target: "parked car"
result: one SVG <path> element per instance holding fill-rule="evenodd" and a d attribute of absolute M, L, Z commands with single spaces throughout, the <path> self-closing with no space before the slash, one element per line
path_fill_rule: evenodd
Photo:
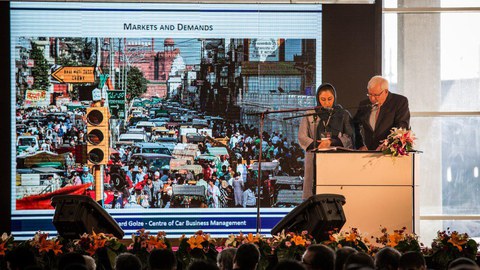
<path fill-rule="evenodd" d="M 173 157 L 169 155 L 161 154 L 145 153 L 141 153 L 143 154 L 133 154 L 130 159 L 127 165 L 142 166 L 146 164 L 147 168 L 152 171 L 159 171 L 170 168 L 170 161 Z"/>
<path fill-rule="evenodd" d="M 134 154 L 143 153 L 147 153 L 162 154 L 171 155 L 171 151 L 168 148 L 168 147 L 162 144 L 158 143 L 144 142 L 140 142 L 142 143 L 135 143 L 132 147 L 132 153 Z"/>
<path fill-rule="evenodd" d="M 147 142 L 147 138 L 146 134 L 134 133 L 123 133 L 125 134 L 120 134 L 118 141 L 119 142 L 125 142 L 129 141 L 136 142 Z"/>

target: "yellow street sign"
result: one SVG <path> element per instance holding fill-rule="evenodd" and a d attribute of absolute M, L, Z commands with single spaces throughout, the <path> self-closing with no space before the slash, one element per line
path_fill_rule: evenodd
<path fill-rule="evenodd" d="M 54 71 L 51 75 L 54 79 L 62 83 L 91 83 L 95 82 L 94 67 L 61 67 Z"/>

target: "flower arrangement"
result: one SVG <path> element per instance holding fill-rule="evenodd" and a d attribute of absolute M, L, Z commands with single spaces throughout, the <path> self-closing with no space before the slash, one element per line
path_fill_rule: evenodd
<path fill-rule="evenodd" d="M 115 258 L 119 254 L 126 251 L 125 245 L 121 243 L 118 239 L 111 234 L 99 233 L 98 234 L 93 231 L 92 230 L 92 234 L 85 233 L 78 239 L 71 242 L 66 242 L 67 248 L 70 251 L 74 251 L 83 254 L 98 258 L 102 258 L 100 263 L 107 263 L 110 265 L 114 265 Z"/>
<path fill-rule="evenodd" d="M 155 249 L 172 249 L 170 241 L 166 237 L 166 233 L 162 231 L 158 232 L 157 235 L 150 235 L 150 232 L 144 229 L 140 229 L 134 234 L 132 234 L 132 243 L 128 246 L 127 250 L 128 250 L 134 253 L 146 251 L 145 252 L 149 253 Z"/>
<path fill-rule="evenodd" d="M 152 250 L 157 249 L 172 249 L 172 246 L 170 242 L 166 237 L 166 233 L 162 231 L 159 232 L 155 235 L 151 235 L 150 232 L 143 229 L 139 229 L 136 233 L 132 234 L 132 242 L 127 248 L 128 251 L 134 254 L 138 257 L 143 261 L 147 261 L 150 254 Z"/>
<path fill-rule="evenodd" d="M 39 231 L 34 236 L 32 240 L 28 240 L 24 243 L 26 247 L 28 247 L 32 249 L 35 255 L 38 260 L 39 265 L 46 269 L 50 269 L 57 264 L 58 256 L 64 253 L 63 250 L 63 246 L 61 243 L 62 240 L 58 238 L 54 238 L 48 239 L 48 233 L 44 233 Z"/>
<path fill-rule="evenodd" d="M 300 260 L 306 249 L 310 245 L 314 242 L 313 237 L 309 235 L 307 231 L 304 231 L 299 234 L 292 232 L 285 233 L 285 231 L 281 231 L 283 232 L 274 235 L 271 241 L 271 245 L 272 249 L 279 259 L 295 259 Z"/>
<path fill-rule="evenodd" d="M 333 249 L 336 250 L 343 247 L 348 246 L 360 251 L 368 253 L 370 252 L 368 244 L 371 242 L 367 238 L 362 235 L 357 228 L 351 228 L 350 231 L 345 231 L 347 232 L 341 231 L 342 232 L 334 231 L 329 231 L 329 240 L 323 241 L 322 244 L 329 246 Z"/>
<path fill-rule="evenodd" d="M 418 236 L 413 233 L 406 233 L 406 226 L 398 230 L 394 230 L 393 233 L 389 233 L 387 229 L 383 227 L 381 230 L 382 234 L 381 236 L 376 238 L 376 243 L 384 246 L 388 246 L 394 248 L 403 253 L 410 251 L 414 251 L 419 252 L 421 251 L 421 245 L 418 240 Z"/>
<path fill-rule="evenodd" d="M 176 253 L 177 258 L 182 264 L 185 268 L 189 265 L 192 260 L 199 259 L 206 259 L 216 263 L 216 258 L 218 251 L 216 250 L 215 241 L 214 239 L 210 237 L 210 234 L 206 234 L 201 230 L 196 232 L 192 237 L 186 238 L 184 234 L 180 239 L 180 243 L 178 249 Z"/>
<path fill-rule="evenodd" d="M 409 151 L 413 150 L 414 141 L 416 138 L 412 131 L 402 128 L 392 128 L 390 133 L 385 140 L 383 140 L 381 147 L 382 152 L 387 155 L 397 156 L 401 156 L 408 155 Z"/>
<path fill-rule="evenodd" d="M 476 241 L 469 237 L 469 235 L 465 233 L 459 233 L 456 231 L 450 232 L 448 228 L 447 231 L 437 231 L 437 237 L 433 240 L 431 249 L 427 250 L 426 253 L 427 255 L 431 255 L 432 262 L 436 265 L 437 268 L 446 269 L 449 262 L 457 258 L 462 257 L 466 257 L 475 260 L 478 250 L 478 245 Z"/>
<path fill-rule="evenodd" d="M 7 252 L 11 251 L 14 245 L 14 237 L 10 234 L 9 236 L 7 233 L 3 233 L 0 239 L 0 256 L 5 256 Z"/>

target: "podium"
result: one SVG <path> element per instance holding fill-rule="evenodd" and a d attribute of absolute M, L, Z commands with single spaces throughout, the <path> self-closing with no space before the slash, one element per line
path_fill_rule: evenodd
<path fill-rule="evenodd" d="M 418 191 L 418 184 L 415 180 L 416 155 L 412 153 L 408 156 L 395 157 L 384 155 L 380 152 L 373 151 L 365 152 L 354 151 L 356 152 L 316 152 L 316 194 L 328 193 L 344 195 L 346 203 L 343 207 L 346 220 L 343 230 L 348 230 L 352 228 L 356 228 L 370 236 L 379 236 L 381 226 L 386 228 L 390 231 L 406 227 L 408 232 L 418 233 L 419 227 L 419 206 L 417 197 Z"/>

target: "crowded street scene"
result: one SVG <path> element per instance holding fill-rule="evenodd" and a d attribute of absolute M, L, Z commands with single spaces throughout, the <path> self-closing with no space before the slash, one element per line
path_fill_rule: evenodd
<path fill-rule="evenodd" d="M 303 59 L 296 54 L 309 52 L 297 42 L 281 40 L 261 40 L 190 39 L 187 47 L 184 40 L 162 39 L 137 39 L 23 38 L 18 40 L 19 56 L 35 62 L 19 65 L 17 77 L 19 81 L 16 111 L 17 196 L 17 209 L 50 209 L 50 196 L 61 194 L 84 194 L 102 202 L 105 208 L 213 208 L 256 207 L 259 198 L 261 207 L 293 207 L 301 203 L 304 152 L 297 142 L 295 128 L 288 124 L 279 125 L 279 118 L 267 118 L 261 140 L 257 113 L 267 108 L 273 95 L 278 101 L 276 106 L 307 104 L 314 98 L 294 92 L 300 85 L 313 84 L 313 70 L 303 69 L 304 75 L 290 62 L 254 62 L 266 58 L 286 59 L 293 49 L 299 62 Z M 290 78 L 299 78 L 286 82 L 279 76 L 269 75 L 279 89 L 268 90 L 246 91 L 252 80 L 259 81 L 252 64 L 279 65 Z M 46 76 L 44 83 L 52 92 L 38 90 L 41 76 Z M 260 50 L 260 44 L 273 46 L 271 53 Z M 279 44 L 288 48 L 281 54 L 273 48 Z M 76 67 L 72 62 L 82 65 L 100 63 L 97 67 Z M 250 59 L 243 54 L 244 45 L 251 49 Z M 156 43 L 160 41 L 163 51 L 155 53 Z M 260 147 L 262 151 L 262 170 L 259 178 Z M 144 63 L 152 54 L 157 54 L 152 63 Z M 95 122 L 98 117 L 103 119 L 99 126 Z M 243 75 L 234 77 L 241 69 Z M 57 63 L 70 62 L 67 66 Z M 156 71 L 149 71 L 152 64 Z"/>

